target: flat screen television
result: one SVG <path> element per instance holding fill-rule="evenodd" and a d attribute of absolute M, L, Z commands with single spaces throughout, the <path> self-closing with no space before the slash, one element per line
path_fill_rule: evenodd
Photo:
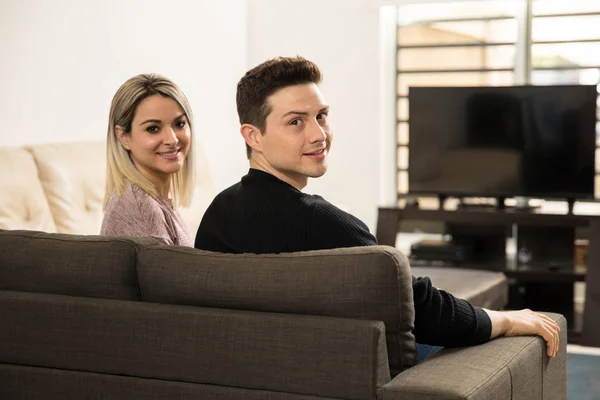
<path fill-rule="evenodd" d="M 545 198 L 586 199 L 594 196 L 597 88 L 591 85 L 559 86 L 463 87 L 409 87 L 409 194 L 435 194 L 441 196 L 472 197 L 493 197 L 498 198 L 519 196 Z"/>

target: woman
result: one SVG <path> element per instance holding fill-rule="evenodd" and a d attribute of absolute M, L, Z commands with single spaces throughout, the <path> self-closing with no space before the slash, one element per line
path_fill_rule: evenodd
<path fill-rule="evenodd" d="M 177 207 L 190 205 L 194 184 L 194 161 L 192 141 L 192 115 L 190 105 L 180 88 L 167 78 L 154 74 L 142 74 L 129 79 L 117 91 L 112 101 L 109 117 L 107 140 L 107 179 L 104 206 L 105 213 L 101 229 L 101 235 L 152 236 L 164 240 L 167 244 L 193 246 L 192 240 Z"/>

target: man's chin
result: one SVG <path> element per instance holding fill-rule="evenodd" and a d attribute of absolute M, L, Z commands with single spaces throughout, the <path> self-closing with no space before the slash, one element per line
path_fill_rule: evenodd
<path fill-rule="evenodd" d="M 327 167 L 323 167 L 318 170 L 310 171 L 311 172 L 307 174 L 308 177 L 313 178 L 318 178 L 324 175 L 327 171 Z"/>

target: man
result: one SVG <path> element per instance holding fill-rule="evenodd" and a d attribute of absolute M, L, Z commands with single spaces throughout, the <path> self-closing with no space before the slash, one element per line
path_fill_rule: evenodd
<path fill-rule="evenodd" d="M 205 214 L 198 230 L 195 242 L 195 248 L 226 253 L 278 253 L 347 247 L 376 245 L 377 241 L 362 221 L 332 205 L 319 196 L 302 193 L 308 179 L 322 176 L 327 171 L 327 158 L 333 137 L 328 118 L 329 108 L 317 85 L 321 82 L 321 73 L 315 64 L 300 57 L 270 60 L 248 71 L 237 85 L 237 108 L 250 166 L 249 172 L 241 181 L 217 195 Z M 430 278 L 413 278 L 415 317 L 414 337 L 418 343 L 450 347 L 480 344 L 498 336 L 537 334 L 547 340 L 547 355 L 554 356 L 558 348 L 558 325 L 548 317 L 528 310 L 501 312 L 481 309 L 432 286 Z"/>

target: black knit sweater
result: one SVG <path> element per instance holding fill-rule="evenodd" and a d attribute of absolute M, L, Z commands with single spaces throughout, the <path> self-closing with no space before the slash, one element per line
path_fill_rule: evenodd
<path fill-rule="evenodd" d="M 249 173 L 236 184 L 218 194 L 203 216 L 195 241 L 195 248 L 224 253 L 278 253 L 360 246 L 376 245 L 377 241 L 362 221 L 334 206 L 319 196 L 306 194 L 268 173 L 251 168 Z M 478 344 L 489 340 L 491 333 L 491 322 L 485 311 L 432 286 L 430 278 L 413 278 L 415 321 L 414 333 L 417 343 L 454 347 Z"/>

